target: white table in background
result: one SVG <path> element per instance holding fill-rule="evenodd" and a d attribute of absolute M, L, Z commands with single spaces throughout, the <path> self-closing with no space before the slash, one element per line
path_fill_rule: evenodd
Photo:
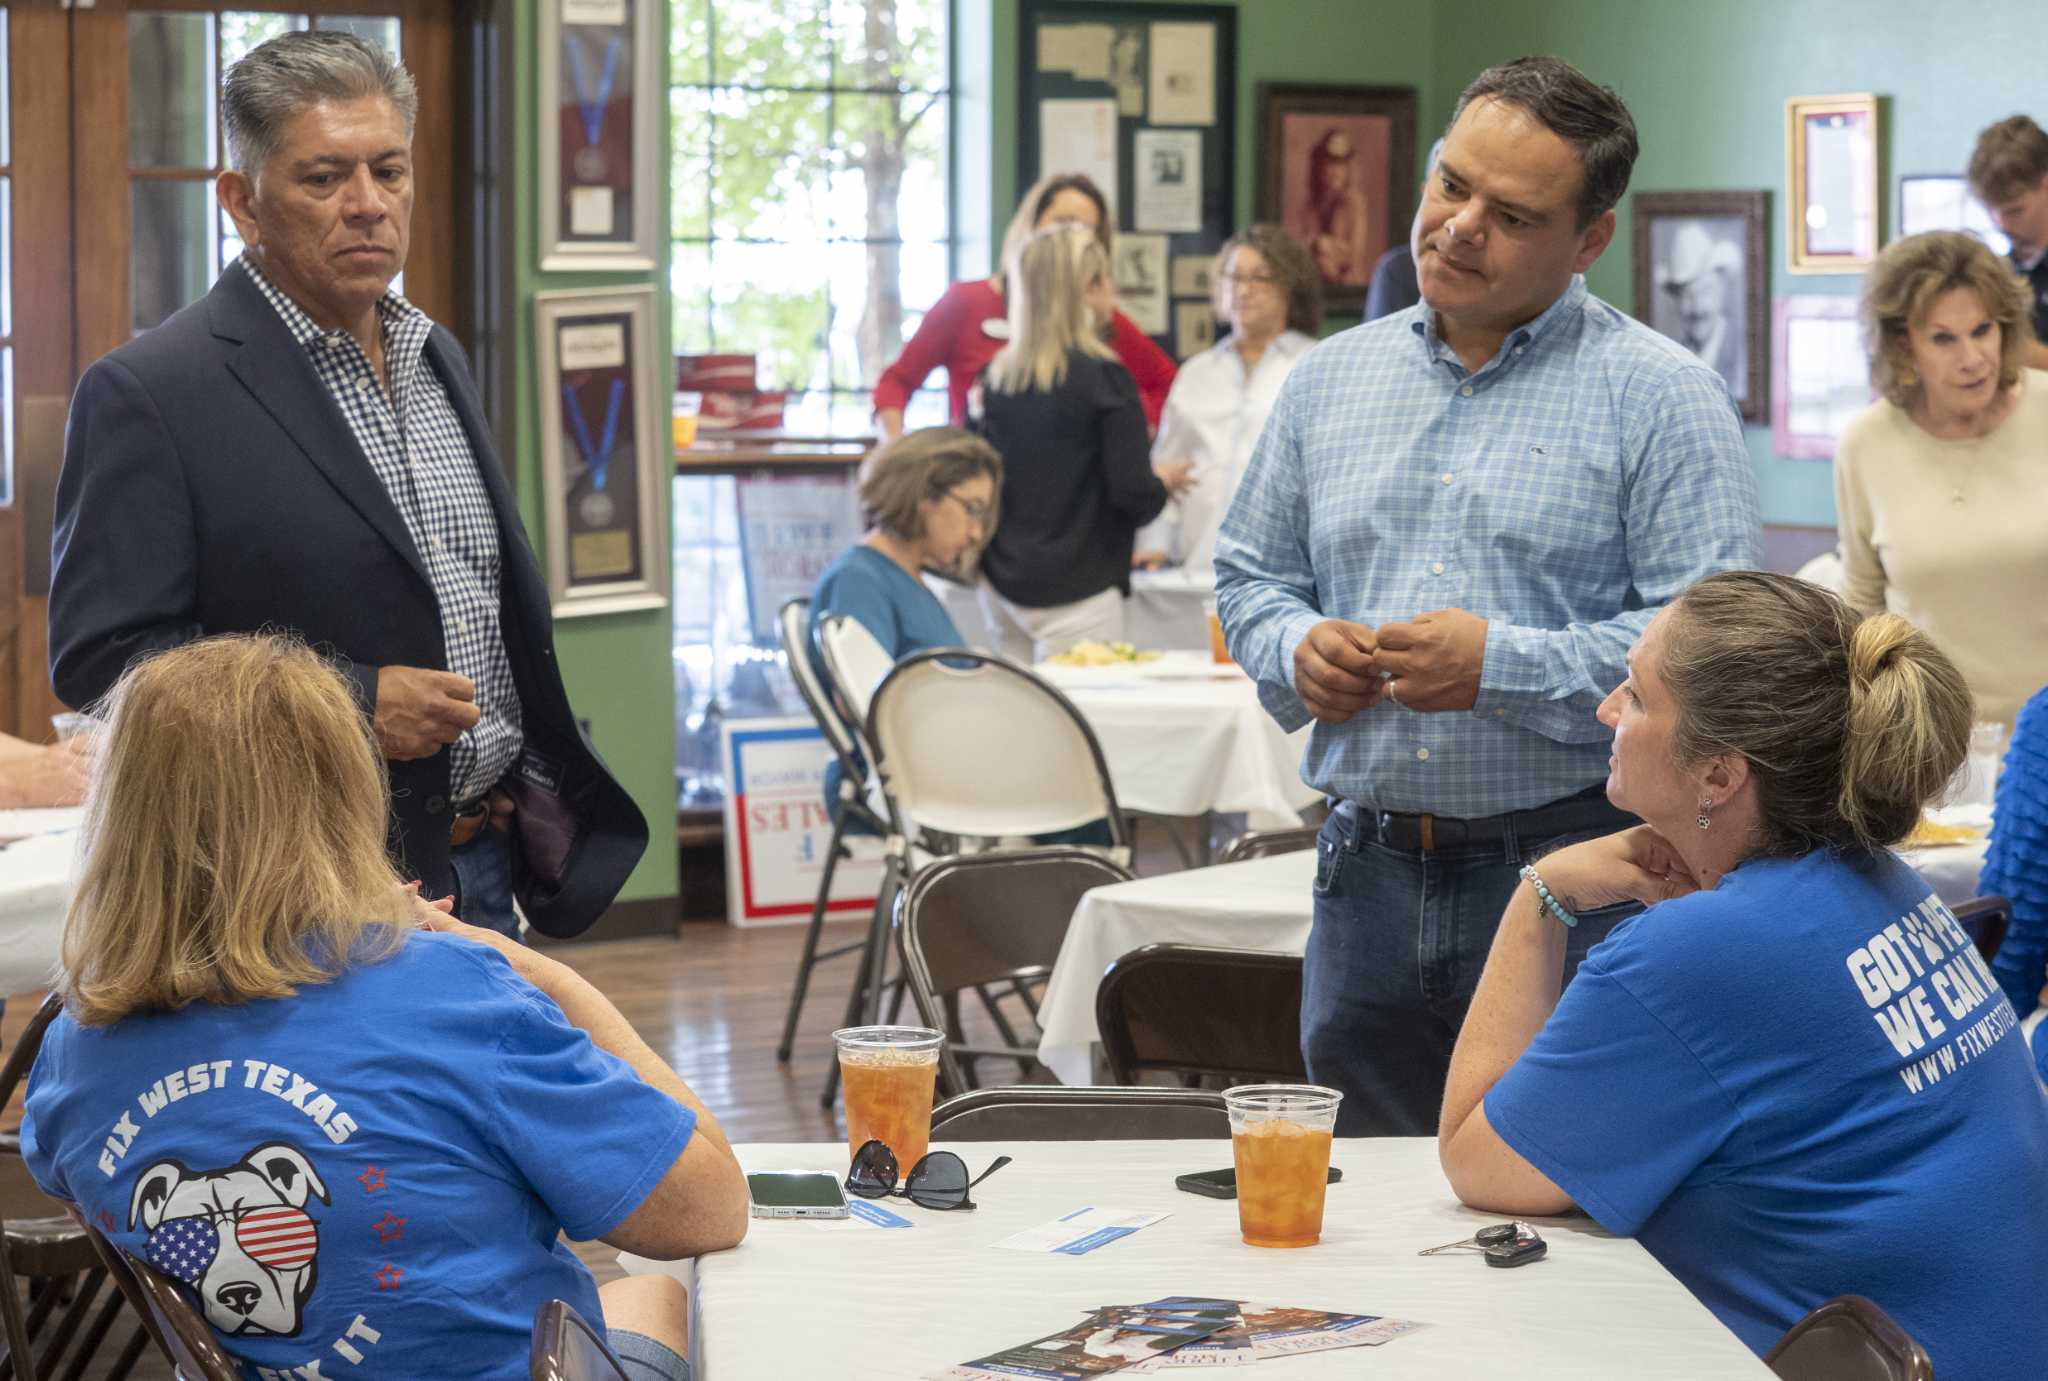
<path fill-rule="evenodd" d="M 1103 970 L 1117 958 L 1147 943 L 1179 943 L 1303 954 L 1311 926 L 1315 851 L 1307 850 L 1247 862 L 1183 871 L 1092 889 L 1080 901 L 1041 1000 L 1039 1059 L 1066 1084 L 1090 1083 L 1092 1047 L 1101 1037 L 1095 1017 L 1095 997 Z M 1943 901 L 1953 906 L 1974 897 L 1988 844 L 1980 839 L 1968 844 L 1910 850 L 1903 853 Z M 1931 813 L 1944 823 L 1988 824 L 1987 807 L 1960 807 Z"/>
<path fill-rule="evenodd" d="M 1059 688 L 1087 719 L 1101 745 L 1122 808 L 1171 817 L 1244 811 L 1253 828 L 1286 828 L 1299 824 L 1299 812 L 1320 797 L 1300 780 L 1300 762 L 1309 729 L 1287 734 L 1266 713 L 1249 678 L 1235 666 L 1218 666 L 1204 653 L 1171 652 L 1154 662 L 1085 668 L 1041 664 L 1034 669 Z"/>
<path fill-rule="evenodd" d="M 62 926 L 75 882 L 75 855 L 83 809 L 59 810 L 0 810 L 0 839 L 14 839 L 0 849 L 0 996 L 46 988 L 58 961 Z"/>
<path fill-rule="evenodd" d="M 1239 1240 L 1235 1204 L 1177 1192 L 1175 1175 L 1230 1164 L 1227 1141 L 955 1144 L 975 1174 L 1001 1153 L 1015 1160 L 976 1189 L 974 1212 L 932 1212 L 890 1199 L 916 1226 L 891 1230 L 797 1220 L 755 1221 L 741 1247 L 691 1262 L 662 1263 L 621 1255 L 629 1273 L 669 1272 L 692 1284 L 691 1354 L 698 1381 L 783 1381 L 797 1377 L 855 1381 L 906 1381 L 1069 1326 L 1103 1305 L 1190 1294 L 1399 1317 L 1431 1325 L 1375 1348 L 1341 1350 L 1258 1363 L 1265 1381 L 1364 1376 L 1377 1381 L 1536 1381 L 1557 1377 L 1581 1381 L 1769 1381 L 1769 1370 L 1633 1240 L 1608 1236 L 1586 1218 L 1542 1221 L 1548 1257 L 1512 1271 L 1490 1268 L 1470 1253 L 1418 1259 L 1416 1251 L 1463 1238 L 1493 1217 L 1459 1207 L 1440 1174 L 1433 1138 L 1338 1140 L 1332 1157 L 1346 1177 L 1328 1193 L 1322 1243 L 1293 1252 L 1247 1247 Z M 990 1243 L 1089 1205 L 1171 1211 L 1164 1221 L 1080 1257 L 999 1250 Z M 744 1146 L 736 1149 L 745 1168 L 845 1171 L 845 1143 Z"/>
<path fill-rule="evenodd" d="M 1208 651 L 1209 643 L 1205 601 L 1213 596 L 1213 576 L 1174 569 L 1151 572 L 1133 572 L 1131 593 L 1125 604 L 1126 620 L 1125 640 L 1144 650 Z M 928 574 L 924 582 L 944 606 L 968 647 L 993 646 L 977 588 Z"/>

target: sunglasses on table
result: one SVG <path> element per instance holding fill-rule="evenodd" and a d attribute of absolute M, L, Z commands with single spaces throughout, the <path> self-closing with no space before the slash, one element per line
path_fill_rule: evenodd
<path fill-rule="evenodd" d="M 950 1151 L 931 1151 L 917 1161 L 898 1188 L 899 1166 L 891 1147 L 873 1138 L 863 1144 L 855 1154 L 844 1185 L 847 1191 L 863 1198 L 903 1197 L 922 1207 L 938 1210 L 975 1209 L 968 1192 L 1012 1159 L 1001 1155 L 984 1171 L 970 1180 L 964 1160 Z"/>

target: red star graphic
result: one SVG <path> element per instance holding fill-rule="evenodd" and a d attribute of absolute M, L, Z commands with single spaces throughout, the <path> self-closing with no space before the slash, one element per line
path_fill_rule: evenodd
<path fill-rule="evenodd" d="M 108 1210 L 103 1208 L 98 1215 L 103 1231 L 110 1233 L 116 1230 L 116 1221 Z"/>
<path fill-rule="evenodd" d="M 403 1235 L 403 1227 L 408 1220 L 388 1210 L 383 1218 L 372 1226 L 382 1243 L 400 1239 Z"/>
<path fill-rule="evenodd" d="M 379 1283 L 380 1290 L 393 1290 L 397 1289 L 404 1273 L 401 1269 L 392 1264 L 388 1263 L 374 1273 Z"/>
<path fill-rule="evenodd" d="M 385 1186 L 385 1176 L 383 1170 L 375 1166 L 370 1166 L 361 1175 L 357 1177 L 367 1193 L 373 1193 Z"/>

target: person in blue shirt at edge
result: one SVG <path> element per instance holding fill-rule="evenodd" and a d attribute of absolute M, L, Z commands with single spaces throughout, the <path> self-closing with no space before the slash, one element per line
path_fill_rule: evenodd
<path fill-rule="evenodd" d="M 817 635 L 823 619 L 846 615 L 861 624 L 894 661 L 929 648 L 965 646 L 965 641 L 940 600 L 922 583 L 922 570 L 954 571 L 994 533 L 1003 462 L 991 444 L 962 428 L 933 427 L 909 433 L 877 449 L 867 462 L 860 483 L 860 500 L 873 525 L 865 537 L 825 568 L 811 594 L 809 652 L 820 683 L 832 684 Z M 836 759 L 827 766 L 825 797 L 828 807 L 838 799 L 840 768 Z"/>
<path fill-rule="evenodd" d="M 1702 575 L 1758 564 L 1757 492 L 1735 407 L 1721 378 L 1682 348 L 1589 294 L 1581 275 L 1609 245 L 1638 144 L 1622 101 L 1559 59 L 1534 56 L 1486 70 L 1463 92 L 1413 228 L 1422 304 L 1325 340 L 1287 379 L 1217 543 L 1218 607 L 1230 650 L 1283 728 L 1317 722 L 1304 757 L 1303 778 L 1334 800 L 1321 836 L 1301 1017 L 1309 1076 L 1343 1092 L 1338 1135 L 1428 1135 L 1435 1127 L 1449 1055 L 1499 915 L 1522 863 L 1558 842 L 1628 823 L 1600 794 L 1609 733 L 1594 714 L 1651 614 Z M 1612 916 L 1577 931 L 1568 959 L 1576 962 Z"/>
<path fill-rule="evenodd" d="M 1460 1200 L 1479 1209 L 1521 1216 L 1559 1214 L 1575 1203 L 1610 1231 L 1633 1236 L 1759 1354 L 1815 1306 L 1844 1293 L 1871 1298 L 1926 1348 L 1941 1381 L 1997 1381 L 2040 1374 L 2048 1352 L 2048 1312 L 2011 1303 L 2048 1297 L 2048 1112 L 2012 1008 L 1966 933 L 1919 875 L 1890 851 L 1946 787 L 1967 752 L 1973 705 L 1961 672 L 1928 637 L 1894 613 L 1859 617 L 1836 595 L 1791 577 L 1746 570 L 1706 578 L 1657 615 L 1631 650 L 1627 678 L 1600 707 L 1614 734 L 1607 796 L 1645 824 L 1553 852 L 1526 869 L 1505 910 L 1452 1063 L 1440 1124 L 1441 1165 Z M 1572 913 L 1621 901 L 1648 905 L 1594 949 L 1559 996 Z"/>
<path fill-rule="evenodd" d="M 1980 895 L 2006 897 L 2012 906 L 2008 929 L 1992 961 L 1993 972 L 2020 1017 L 2041 1077 L 2048 1081 L 2048 1008 L 2043 1008 L 2044 982 L 2048 982 L 2048 689 L 2033 694 L 2019 712 L 2011 742 L 2000 767 L 1986 859 L 1977 885 Z"/>
<path fill-rule="evenodd" d="M 687 1381 L 685 1291 L 666 1275 L 596 1285 L 560 1235 L 668 1259 L 733 1247 L 749 1225 L 745 1180 L 717 1120 L 600 992 L 562 963 L 422 903 L 386 859 L 386 776 L 369 726 L 343 678 L 304 645 L 273 636 L 229 635 L 185 644 L 134 664 L 111 690 L 62 955 L 64 1012 L 51 1024 L 30 1076 L 21 1154 L 42 1190 L 68 1202 L 118 1246 L 185 1284 L 226 1349 L 255 1375 L 369 1374 L 415 1378 L 525 1378 L 536 1309 L 563 1298 L 608 1340 L 632 1381 Z"/>

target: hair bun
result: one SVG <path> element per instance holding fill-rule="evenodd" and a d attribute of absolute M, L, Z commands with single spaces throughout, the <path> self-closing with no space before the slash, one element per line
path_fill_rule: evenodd
<path fill-rule="evenodd" d="M 1893 819 L 1907 810 L 1916 819 L 1920 804 L 1939 796 L 1965 758 L 1972 715 L 1971 696 L 1956 665 L 1916 625 L 1889 611 L 1864 617 L 1852 629 L 1847 650 L 1849 685 L 1839 803 L 1842 815 L 1871 843 L 1890 843 Z"/>

